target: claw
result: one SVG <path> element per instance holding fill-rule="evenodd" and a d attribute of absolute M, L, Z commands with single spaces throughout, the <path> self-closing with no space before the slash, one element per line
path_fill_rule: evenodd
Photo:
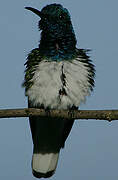
<path fill-rule="evenodd" d="M 50 116 L 50 110 L 51 109 L 47 108 L 45 109 L 46 115 L 46 116 Z"/>
<path fill-rule="evenodd" d="M 79 107 L 75 107 L 74 105 L 69 109 L 68 114 L 70 117 L 70 118 L 74 118 L 75 116 L 75 110 L 79 109 L 77 108 Z"/>

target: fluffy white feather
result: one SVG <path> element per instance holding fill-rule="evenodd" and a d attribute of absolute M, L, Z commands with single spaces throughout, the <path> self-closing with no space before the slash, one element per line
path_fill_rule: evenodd
<path fill-rule="evenodd" d="M 84 65 L 86 64 L 79 60 L 79 58 L 78 58 L 71 61 L 59 61 L 61 62 L 54 61 L 50 61 L 44 60 L 39 63 L 37 67 L 34 75 L 32 79 L 33 83 L 32 87 L 28 90 L 26 94 L 28 95 L 30 101 L 33 102 L 33 105 L 43 104 L 45 108 L 49 107 L 52 109 L 67 109 L 68 107 L 72 107 L 73 105 L 78 106 L 79 106 L 81 102 L 85 102 L 85 97 L 89 95 L 90 91 L 90 86 L 88 78 L 90 72 L 89 71 L 89 67 Z M 63 88 L 63 86 L 66 91 L 67 95 L 61 95 L 59 94 L 59 90 Z M 65 81 L 66 85 L 64 86 L 62 80 L 61 75 L 62 77 L 62 65 L 63 67 L 63 72 L 65 75 Z"/>

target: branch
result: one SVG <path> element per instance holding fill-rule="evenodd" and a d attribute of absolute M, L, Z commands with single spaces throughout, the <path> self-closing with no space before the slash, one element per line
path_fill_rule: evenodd
<path fill-rule="evenodd" d="M 48 116 L 53 118 L 57 118 L 76 119 L 87 119 L 106 120 L 110 121 L 114 120 L 118 120 L 118 110 L 76 110 L 72 111 L 64 110 L 51 110 L 48 112 L 43 109 L 29 108 L 25 108 L 23 109 L 6 109 L 0 110 L 0 118 L 10 118 L 21 117 L 38 116 L 43 117 Z"/>

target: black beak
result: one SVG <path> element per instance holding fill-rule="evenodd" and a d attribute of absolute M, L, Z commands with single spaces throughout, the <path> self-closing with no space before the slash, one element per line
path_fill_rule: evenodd
<path fill-rule="evenodd" d="M 43 15 L 42 14 L 40 11 L 34 8 L 30 7 L 25 7 L 25 9 L 29 10 L 36 14 L 37 14 L 41 19 Z"/>

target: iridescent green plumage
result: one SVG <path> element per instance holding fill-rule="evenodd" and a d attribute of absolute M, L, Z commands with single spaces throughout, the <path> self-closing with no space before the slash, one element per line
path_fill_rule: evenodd
<path fill-rule="evenodd" d="M 29 54 L 27 58 L 27 60 L 25 64 L 26 67 L 25 74 L 24 82 L 23 82 L 22 86 L 25 87 L 25 91 L 27 91 L 33 84 L 32 78 L 33 78 L 36 68 L 36 67 L 42 59 L 40 55 L 39 48 L 35 48 L 37 49 L 32 50 Z"/>

